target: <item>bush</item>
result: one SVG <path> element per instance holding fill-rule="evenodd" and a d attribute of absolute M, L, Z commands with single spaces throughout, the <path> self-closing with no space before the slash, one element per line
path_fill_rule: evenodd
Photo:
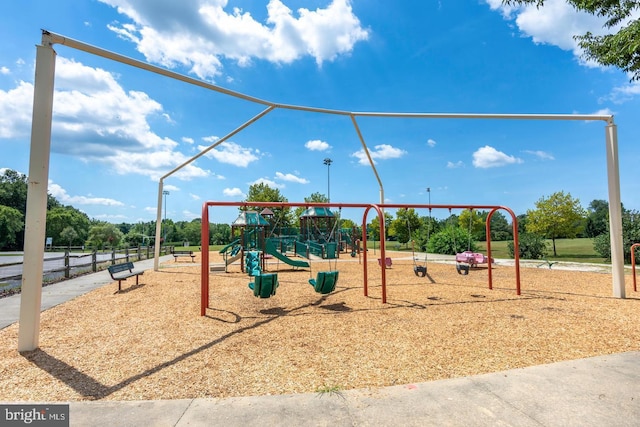
<path fill-rule="evenodd" d="M 445 254 L 454 255 L 465 250 L 478 251 L 478 247 L 472 239 L 469 246 L 470 235 L 468 231 L 460 228 L 445 228 L 430 237 L 427 247 L 428 252 L 440 254 Z"/>
<path fill-rule="evenodd" d="M 519 235 L 519 257 L 522 259 L 543 259 L 547 254 L 547 245 L 544 238 L 538 235 L 530 233 L 524 233 Z M 513 240 L 507 244 L 511 258 L 515 258 L 514 244 Z"/>

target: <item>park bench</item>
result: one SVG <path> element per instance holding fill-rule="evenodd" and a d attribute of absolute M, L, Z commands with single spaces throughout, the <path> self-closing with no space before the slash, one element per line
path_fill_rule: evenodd
<path fill-rule="evenodd" d="M 178 257 L 184 257 L 189 256 L 192 258 L 192 262 L 195 262 L 195 256 L 193 252 L 194 251 L 173 251 L 172 254 L 174 257 L 174 261 L 178 262 L 177 261 Z"/>
<path fill-rule="evenodd" d="M 144 273 L 143 271 L 134 271 L 134 267 L 133 262 L 126 262 L 124 263 L 116 264 L 108 267 L 109 274 L 114 281 L 117 280 L 118 282 L 118 292 L 122 291 L 121 290 L 121 284 L 122 280 L 126 280 L 127 278 L 135 276 L 136 278 L 136 287 L 138 284 L 138 277 Z"/>

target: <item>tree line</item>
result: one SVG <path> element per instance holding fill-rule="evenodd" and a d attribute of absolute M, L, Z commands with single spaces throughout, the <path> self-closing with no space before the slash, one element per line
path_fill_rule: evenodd
<path fill-rule="evenodd" d="M 541 259 L 551 250 L 556 257 L 556 239 L 584 237 L 593 239 L 595 251 L 605 259 L 610 259 L 608 208 L 608 202 L 604 200 L 593 200 L 586 209 L 569 194 L 562 191 L 540 198 L 533 209 L 517 216 L 520 258 Z M 487 211 L 465 210 L 442 219 L 432 217 L 431 212 L 421 215 L 414 209 L 396 209 L 395 216 L 385 211 L 385 240 L 396 241 L 399 245 L 433 253 L 452 254 L 466 250 L 476 251 L 480 242 L 485 240 Z M 54 246 L 81 247 L 97 249 L 154 245 L 156 221 L 114 224 L 90 218 L 75 207 L 62 204 L 49 194 L 47 206 L 46 235 L 52 238 Z M 26 212 L 27 176 L 8 169 L 0 177 L 0 250 L 22 250 L 24 242 L 24 220 Z M 189 221 L 163 220 L 161 242 L 180 246 L 185 242 L 194 245 L 201 245 L 201 219 Z M 625 258 L 630 262 L 630 244 L 640 241 L 640 213 L 622 208 Z M 289 202 L 279 189 L 261 183 L 250 185 L 245 202 Z M 511 256 L 514 256 L 512 224 L 500 210 L 491 217 L 491 241 L 510 241 Z M 273 207 L 272 227 L 297 228 L 304 207 L 292 208 Z M 209 245 L 223 245 L 232 242 L 231 225 L 211 223 L 209 227 Z M 376 215 L 367 225 L 365 231 L 369 240 L 381 240 L 379 219 Z M 355 229 L 357 234 L 362 235 L 361 227 L 350 219 L 340 219 L 340 229 Z M 313 193 L 303 199 L 307 203 L 325 203 L 329 200 L 325 194 Z M 547 248 L 546 240 L 551 240 L 551 248 Z"/>

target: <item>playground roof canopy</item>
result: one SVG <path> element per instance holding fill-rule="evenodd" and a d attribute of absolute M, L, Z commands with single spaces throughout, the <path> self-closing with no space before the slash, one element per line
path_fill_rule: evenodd
<path fill-rule="evenodd" d="M 266 226 L 270 226 L 269 222 L 256 211 L 242 211 L 233 223 L 232 226 L 246 226 L 253 227 Z"/>
<path fill-rule="evenodd" d="M 307 209 L 301 214 L 300 218 L 311 217 L 333 217 L 335 216 L 333 212 L 327 207 L 311 207 Z"/>

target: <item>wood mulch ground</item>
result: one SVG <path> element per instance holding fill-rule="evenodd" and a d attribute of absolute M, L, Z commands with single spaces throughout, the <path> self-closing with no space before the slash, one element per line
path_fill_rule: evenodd
<path fill-rule="evenodd" d="M 280 286 L 275 297 L 258 300 L 247 287 L 248 278 L 235 264 L 229 273 L 212 273 L 210 306 L 205 317 L 199 317 L 200 287 L 200 265 L 186 260 L 166 262 L 158 272 L 146 271 L 138 287 L 125 284 L 119 294 L 115 282 L 42 313 L 39 350 L 22 354 L 17 353 L 17 324 L 0 330 L 0 401 L 144 400 L 281 394 L 378 387 L 466 376 L 605 354 L 640 350 L 640 294 L 632 291 L 630 274 L 627 278 L 627 299 L 612 298 L 611 274 L 536 268 L 522 268 L 522 296 L 516 296 L 514 267 L 498 266 L 493 270 L 494 290 L 487 289 L 487 268 L 474 270 L 467 276 L 458 275 L 451 264 L 429 263 L 427 278 L 413 275 L 413 259 L 405 253 L 390 253 L 395 262 L 387 272 L 388 304 L 381 304 L 380 270 L 373 255 L 369 271 L 369 297 L 363 297 L 362 268 L 357 259 L 343 255 L 338 263 L 340 277 L 336 292 L 322 297 L 306 281 L 318 271 L 330 269 L 327 261 L 312 262 L 312 271 L 293 271 L 281 263 L 268 265 L 270 270 L 279 269 Z M 212 261 L 219 261 L 219 254 L 212 252 Z"/>

